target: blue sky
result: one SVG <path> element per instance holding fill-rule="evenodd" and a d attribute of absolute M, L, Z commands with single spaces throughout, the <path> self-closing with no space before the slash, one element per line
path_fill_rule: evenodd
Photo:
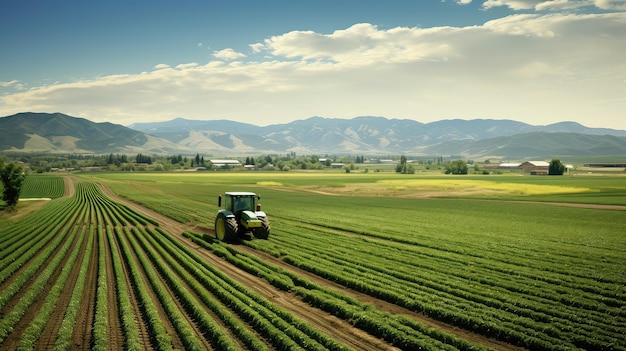
<path fill-rule="evenodd" d="M 366 115 L 413 119 L 424 123 L 444 119 L 512 119 L 538 125 L 573 120 L 589 127 L 626 128 L 626 0 L 476 0 L 298 1 L 90 1 L 63 0 L 57 1 L 0 1 L 0 117 L 26 111 L 59 112 L 100 122 L 105 121 L 127 125 L 135 122 L 162 121 L 178 117 L 193 119 L 228 119 L 260 125 L 284 123 L 313 116 L 348 118 Z"/>

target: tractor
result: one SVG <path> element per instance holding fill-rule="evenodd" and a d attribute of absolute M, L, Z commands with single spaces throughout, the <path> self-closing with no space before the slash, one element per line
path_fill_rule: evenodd
<path fill-rule="evenodd" d="M 218 205 L 221 209 L 218 212 L 215 221 L 215 235 L 216 239 L 226 242 L 232 242 L 242 239 L 268 239 L 270 231 L 270 224 L 266 214 L 261 209 L 261 204 L 255 202 L 261 197 L 251 192 L 225 192 L 223 198 L 221 194 L 218 198 Z M 224 206 L 222 207 L 222 201 Z"/>

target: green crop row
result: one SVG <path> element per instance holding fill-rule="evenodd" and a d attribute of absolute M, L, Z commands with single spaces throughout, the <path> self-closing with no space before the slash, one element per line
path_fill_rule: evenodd
<path fill-rule="evenodd" d="M 63 269 L 59 275 L 54 284 L 45 297 L 43 305 L 38 311 L 34 319 L 23 333 L 17 346 L 17 350 L 24 351 L 35 349 L 36 343 L 51 317 L 57 301 L 67 283 L 71 269 Z M 77 236 L 77 240 L 65 264 L 71 268 L 80 257 L 82 247 L 82 243 L 85 237 L 85 228 L 80 229 L 76 227 L 76 231 L 82 231 Z"/>
<path fill-rule="evenodd" d="M 113 235 L 112 228 L 107 226 L 107 240 L 109 244 L 109 253 L 110 251 L 116 282 L 116 294 L 118 301 L 120 316 L 125 342 L 126 350 L 131 351 L 137 351 L 142 349 L 137 325 L 134 320 L 134 316 L 132 312 L 129 287 L 128 287 L 124 270 L 117 243 Z"/>
<path fill-rule="evenodd" d="M 79 276 L 73 289 L 69 304 L 59 330 L 55 343 L 55 350 L 71 350 L 72 345 L 71 340 L 75 324 L 77 320 L 80 309 L 82 296 L 84 291 L 87 280 L 87 273 L 94 242 L 93 227 L 89 227 L 89 235 L 87 235 L 87 242 L 80 266 Z M 82 235 L 85 235 L 87 227 L 83 227 Z"/>
<path fill-rule="evenodd" d="M 26 177 L 21 189 L 20 196 L 22 198 L 58 198 L 64 196 L 65 189 L 63 177 L 59 176 L 43 175 L 30 175 Z"/>
<path fill-rule="evenodd" d="M 275 306 L 265 299 L 246 289 L 216 269 L 188 248 L 177 242 L 170 240 L 170 244 L 166 246 L 175 256 L 179 257 L 181 263 L 189 273 L 225 305 L 232 309 L 242 318 L 254 326 L 256 331 L 265 336 L 275 349 L 289 350 L 294 349 L 326 349 L 330 347 L 334 349 L 345 349 L 334 342 L 329 342 L 327 337 L 317 332 L 285 311 Z"/>
<path fill-rule="evenodd" d="M 369 239 L 362 236 L 343 237 L 335 231 L 313 226 L 307 228 L 297 224 L 287 224 L 282 227 L 283 235 L 273 235 L 272 243 L 254 242 L 257 249 L 269 246 L 266 251 L 273 252 L 278 246 L 286 262 L 357 290 L 481 333 L 532 348 L 550 349 L 557 348 L 567 339 L 574 345 L 603 349 L 611 349 L 613 343 L 620 338 L 624 325 L 623 312 L 617 300 L 609 297 L 609 305 L 598 303 L 608 298 L 570 289 L 571 303 L 562 304 L 564 298 L 560 293 L 547 295 L 548 288 L 542 293 L 528 294 L 515 294 L 515 288 L 510 289 L 504 294 L 501 288 L 495 294 L 493 287 L 498 287 L 498 283 L 484 284 L 479 282 L 499 279 L 505 276 L 502 271 L 481 269 L 472 274 L 467 272 L 475 269 L 467 264 L 455 274 L 454 261 L 442 260 L 438 261 L 430 255 L 418 260 L 424 250 L 423 246 Z M 576 329 L 570 328 L 576 322 Z M 477 257 L 469 257 L 470 262 Z M 607 319 L 606 315 L 616 317 Z M 588 299 L 580 299 L 586 295 Z"/>
<path fill-rule="evenodd" d="M 58 235 L 65 242 L 59 251 L 47 250 L 48 256 L 40 256 L 46 264 L 45 269 L 36 276 L 34 281 L 28 288 L 28 289 L 9 311 L 4 315 L 0 321 L 0 343 L 4 340 L 30 307 L 44 290 L 50 279 L 61 264 L 67 254 L 70 251 L 79 230 L 66 226 Z M 22 279 L 18 279 L 14 281 L 12 286 L 21 285 L 18 289 L 23 287 L 27 282 Z M 16 289 L 10 287 L 6 290 L 8 295 L 13 296 L 17 293 Z M 6 303 L 9 299 L 2 299 Z"/>
<path fill-rule="evenodd" d="M 404 319 L 396 317 L 390 314 L 381 312 L 369 306 L 344 296 L 340 296 L 328 289 L 315 284 L 294 274 L 267 263 L 254 256 L 240 251 L 231 246 L 222 245 L 205 236 L 201 237 L 190 233 L 184 234 L 194 242 L 212 251 L 240 268 L 263 278 L 280 289 L 295 292 L 303 298 L 303 300 L 339 317 L 350 321 L 358 327 L 404 349 L 448 349 L 475 350 L 481 347 L 455 337 L 447 333 L 433 329 L 417 323 L 407 323 Z M 411 325 L 407 329 L 406 325 Z"/>

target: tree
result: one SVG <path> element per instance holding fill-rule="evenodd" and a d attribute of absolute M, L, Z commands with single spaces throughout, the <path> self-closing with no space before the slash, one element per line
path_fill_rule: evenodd
<path fill-rule="evenodd" d="M 549 165 L 549 175 L 563 175 L 565 170 L 565 166 L 563 164 L 560 160 L 561 159 L 552 159 Z"/>
<path fill-rule="evenodd" d="M 467 174 L 468 172 L 468 168 L 467 163 L 463 160 L 458 160 L 447 163 L 445 166 L 445 174 Z"/>
<path fill-rule="evenodd" d="M 0 176 L 4 189 L 2 198 L 6 203 L 7 207 L 12 208 L 17 204 L 21 190 L 25 175 L 21 166 L 15 163 L 4 164 L 4 163 L 0 161 Z"/>
<path fill-rule="evenodd" d="M 399 173 L 405 173 L 407 160 L 406 156 L 402 155 L 400 158 L 400 162 L 397 164 L 396 168 L 396 172 Z"/>
<path fill-rule="evenodd" d="M 415 172 L 415 168 L 407 163 L 407 159 L 406 156 L 402 155 L 400 159 L 400 163 L 398 163 L 396 167 L 396 171 L 397 173 L 408 174 L 414 174 Z"/>

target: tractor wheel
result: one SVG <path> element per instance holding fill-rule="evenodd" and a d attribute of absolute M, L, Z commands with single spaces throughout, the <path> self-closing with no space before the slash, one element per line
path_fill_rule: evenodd
<path fill-rule="evenodd" d="M 218 214 L 218 215 L 215 221 L 215 235 L 216 239 L 222 241 L 227 242 L 231 242 L 235 240 L 237 234 L 238 228 L 237 223 L 235 218 L 228 218 L 222 214 Z"/>
<path fill-rule="evenodd" d="M 256 229 L 254 234 L 255 238 L 260 239 L 268 239 L 270 232 L 270 225 L 269 220 L 267 217 L 263 217 L 261 218 L 260 218 L 262 222 L 262 226 Z"/>

